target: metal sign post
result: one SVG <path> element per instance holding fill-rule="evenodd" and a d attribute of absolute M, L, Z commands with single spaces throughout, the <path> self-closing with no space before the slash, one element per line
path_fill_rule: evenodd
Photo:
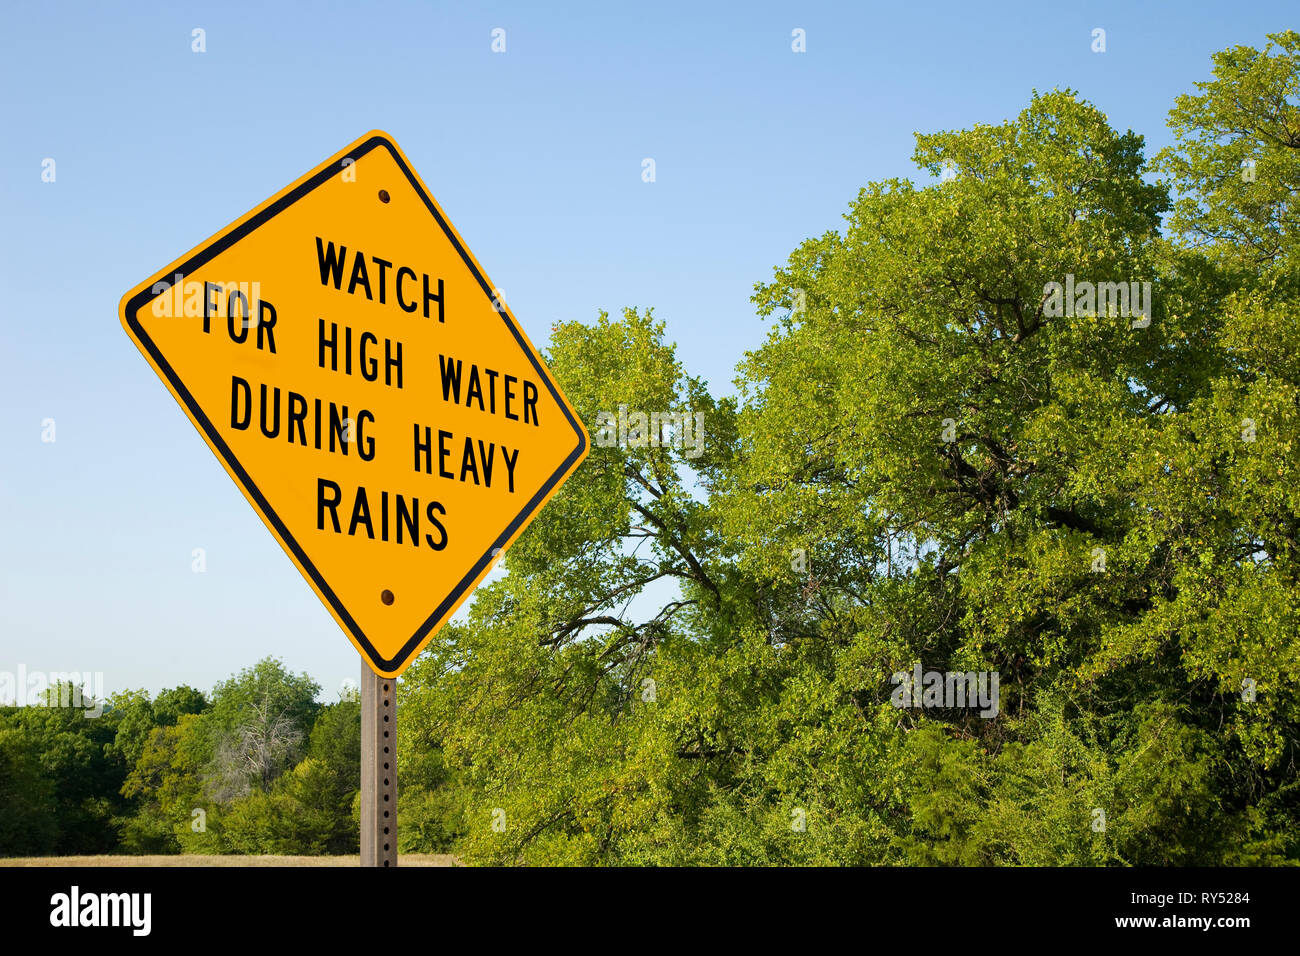
<path fill-rule="evenodd" d="M 396 776 L 395 691 L 396 679 L 376 675 L 363 659 L 361 666 L 361 806 L 360 837 L 361 863 L 362 867 L 397 866 L 397 797 Z"/>

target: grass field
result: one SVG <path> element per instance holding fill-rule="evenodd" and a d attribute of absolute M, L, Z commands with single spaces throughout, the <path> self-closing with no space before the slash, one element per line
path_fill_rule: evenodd
<path fill-rule="evenodd" d="M 334 856 L 277 856 L 169 855 L 140 856 L 120 855 L 32 857 L 0 858 L 0 867 L 338 867 L 359 866 L 360 855 Z M 432 854 L 407 854 L 399 856 L 399 866 L 457 866 L 456 859 L 452 855 Z"/>

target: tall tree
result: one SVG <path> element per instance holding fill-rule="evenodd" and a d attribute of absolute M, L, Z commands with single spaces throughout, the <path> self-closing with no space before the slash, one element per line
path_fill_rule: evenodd
<path fill-rule="evenodd" d="M 1187 239 L 1209 199 L 1186 199 L 1252 145 L 1185 151 L 1172 168 L 1182 189 L 1172 238 L 1159 229 L 1171 200 L 1144 160 L 1140 135 L 1112 129 L 1103 114 L 1067 90 L 1038 95 L 1013 121 L 917 137 L 916 164 L 940 181 L 870 183 L 848 210 L 846 228 L 803 243 L 754 297 L 761 313 L 777 320 L 767 341 L 740 365 L 740 402 L 718 401 L 681 369 L 661 327 L 640 312 L 556 330 L 549 360 L 596 440 L 591 457 L 507 556 L 505 578 L 480 589 L 467 623 L 449 630 L 401 684 L 405 739 L 438 746 L 463 797 L 464 853 L 470 860 L 573 862 L 1268 863 L 1297 856 L 1293 700 L 1280 692 L 1295 676 L 1295 483 L 1284 461 L 1295 429 L 1294 326 L 1277 304 L 1290 294 L 1293 258 L 1279 251 L 1265 273 L 1245 266 L 1257 252 L 1208 249 Z M 1232 105 L 1235 85 L 1246 84 L 1257 128 L 1271 116 L 1273 150 L 1290 134 L 1295 73 L 1291 35 L 1281 35 L 1282 54 L 1227 53 L 1204 100 L 1182 100 L 1171 121 L 1184 140 Z M 893 686 L 914 668 L 999 675 L 995 708 L 898 708 Z M 700 457 L 602 432 L 602 412 L 702 411 L 708 440 Z M 1212 241 L 1285 250 L 1290 180 L 1240 204 L 1242 223 L 1209 225 Z M 1287 161 L 1269 162 L 1270 176 L 1289 177 Z"/>
<path fill-rule="evenodd" d="M 319 685 L 305 674 L 293 675 L 275 658 L 267 658 L 227 681 L 218 683 L 213 691 L 209 725 L 216 734 L 213 774 L 214 795 L 220 802 L 246 794 L 253 788 L 266 792 L 278 776 L 293 765 L 302 754 L 304 742 L 319 709 L 315 699 L 320 690 Z"/>

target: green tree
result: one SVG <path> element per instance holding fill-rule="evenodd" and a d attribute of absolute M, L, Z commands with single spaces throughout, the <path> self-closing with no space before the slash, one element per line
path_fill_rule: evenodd
<path fill-rule="evenodd" d="M 438 648 L 399 685 L 399 753 L 440 745 L 453 774 L 463 775 L 464 799 L 446 803 L 465 815 L 458 827 L 466 833 L 463 849 L 473 858 L 512 861 L 523 854 L 560 862 L 609 861 L 617 840 L 640 829 L 645 820 L 617 809 L 653 792 L 655 781 L 645 776 L 671 770 L 670 740 L 660 739 L 638 760 L 630 754 L 641 728 L 654 721 L 653 709 L 641 706 L 655 658 L 692 629 L 684 622 L 721 612 L 719 574 L 700 560 L 712 547 L 705 507 L 693 494 L 687 469 L 708 469 L 718 448 L 711 430 L 698 458 L 692 445 L 618 445 L 599 434 L 591 456 L 506 556 L 507 578 L 478 590 L 469 626 L 448 628 Z M 730 415 L 730 406 L 714 402 L 701 382 L 684 374 L 652 316 L 627 309 L 618 322 L 602 315 L 593 328 L 567 322 L 557 330 L 548 360 L 582 419 L 590 424 L 624 406 L 634 412 L 703 413 L 717 426 Z"/>
<path fill-rule="evenodd" d="M 37 855 L 49 853 L 54 849 L 58 835 L 58 822 L 49 809 L 53 802 L 53 787 L 51 779 L 43 773 L 39 757 L 31 738 L 20 730 L 6 725 L 5 715 L 0 711 L 0 856 Z"/>
<path fill-rule="evenodd" d="M 127 769 L 135 765 L 156 722 L 153 706 L 147 692 L 143 690 L 129 690 L 111 695 L 107 706 L 116 718 L 116 732 L 111 747 L 112 752 L 119 754 Z"/>
<path fill-rule="evenodd" d="M 1184 244 L 1203 252 L 1221 266 L 1232 269 L 1238 282 L 1267 284 L 1275 267 L 1292 271 L 1300 227 L 1294 215 L 1295 186 L 1300 180 L 1300 33 L 1291 30 L 1271 35 L 1263 50 L 1238 45 L 1213 55 L 1213 79 L 1195 84 L 1200 93 L 1180 95 L 1170 113 L 1170 126 L 1177 141 L 1158 156 L 1158 166 L 1179 194 L 1169 226 Z"/>
<path fill-rule="evenodd" d="M 122 794 L 135 802 L 138 809 L 135 815 L 122 823 L 121 843 L 127 852 L 140 853 L 178 852 L 183 846 L 198 851 L 211 851 L 214 839 L 207 832 L 193 829 L 196 818 L 194 811 L 199 810 L 206 828 L 208 816 L 216 814 L 216 805 L 205 792 L 205 771 L 214 756 L 211 735 L 198 714 L 181 714 L 175 724 L 155 727 L 151 732 L 138 760 L 122 785 Z"/>
<path fill-rule="evenodd" d="M 1289 467 L 1300 400 L 1290 197 L 1295 192 L 1296 35 L 1280 34 L 1278 54 L 1237 49 L 1216 58 L 1216 79 L 1170 114 L 1178 143 L 1160 160 L 1167 182 L 1152 182 L 1140 135 L 1112 129 L 1103 114 L 1068 90 L 1037 95 L 1013 121 L 918 136 L 914 161 L 932 177 L 950 166 L 957 176 L 923 186 L 900 178 L 867 185 L 849 209 L 844 229 L 804 242 L 754 295 L 761 314 L 777 319 L 766 342 L 740 364 L 739 401 L 718 401 L 681 369 L 660 325 L 640 312 L 557 328 L 548 360 L 595 439 L 591 456 L 506 557 L 504 579 L 480 588 L 466 624 L 448 629 L 400 685 L 400 738 L 446 762 L 407 770 L 461 815 L 459 851 L 470 861 L 580 863 L 1214 864 L 1296 859 L 1296 677 L 1298 485 Z M 926 670 L 991 671 L 1001 676 L 997 713 L 895 708 L 890 690 L 918 661 Z M 708 439 L 700 457 L 640 442 L 610 442 L 599 426 L 616 409 L 704 412 Z M 1246 155 L 1258 157 L 1259 193 L 1237 180 Z M 1169 237 L 1160 232 L 1170 183 L 1179 190 Z"/>
<path fill-rule="evenodd" d="M 307 755 L 321 764 L 333 775 L 341 791 L 353 791 L 359 789 L 360 783 L 361 723 L 360 700 L 355 695 L 321 708 L 312 728 L 307 748 Z"/>
<path fill-rule="evenodd" d="M 1169 429 L 1142 477 L 1152 492 L 1147 534 L 1166 538 L 1178 575 L 1176 596 L 1132 638 L 1146 643 L 1178 639 L 1186 666 L 1226 698 L 1253 697 L 1229 712 L 1229 729 L 1252 759 L 1245 769 L 1249 790 L 1267 795 L 1265 804 L 1296 813 L 1294 764 L 1300 719 L 1300 701 L 1291 691 L 1300 677 L 1300 648 L 1293 636 L 1300 627 L 1300 485 L 1293 462 L 1300 440 L 1300 329 L 1294 319 L 1300 300 L 1300 236 L 1292 207 L 1300 182 L 1300 33 L 1275 33 L 1262 51 L 1236 46 L 1214 56 L 1214 78 L 1198 85 L 1199 93 L 1180 97 L 1169 118 L 1177 141 L 1158 158 L 1179 196 L 1170 224 L 1180 258 L 1230 290 L 1221 297 L 1215 344 L 1221 363 L 1207 390 L 1180 410 L 1178 429 Z"/>
<path fill-rule="evenodd" d="M 207 725 L 214 734 L 214 761 L 211 774 L 214 795 L 222 802 L 257 789 L 267 792 L 278 776 L 294 765 L 303 752 L 304 744 L 320 706 L 315 700 L 321 687 L 306 674 L 292 675 L 279 660 L 269 657 L 214 687 Z"/>
<path fill-rule="evenodd" d="M 254 791 L 233 801 L 222 810 L 219 827 L 222 852 L 251 855 L 314 855 L 356 852 L 357 837 L 350 816 L 351 793 L 341 797 L 333 772 L 320 761 L 308 757 L 281 777 L 270 792 Z"/>
<path fill-rule="evenodd" d="M 155 720 L 158 726 L 174 726 L 183 715 L 204 713 L 209 706 L 206 696 L 200 691 L 187 685 L 180 685 L 174 688 L 165 689 L 159 692 L 152 704 Z"/>
<path fill-rule="evenodd" d="M 64 682 L 48 687 L 39 706 L 25 706 L 12 709 L 6 724 L 24 736 L 32 753 L 37 754 L 42 775 L 50 785 L 51 798 L 46 805 L 46 812 L 52 816 L 57 837 L 52 852 L 59 854 L 89 854 L 113 852 L 117 844 L 113 821 L 128 809 L 119 792 L 128 767 L 113 745 L 121 712 L 92 706 L 80 689 Z"/>
<path fill-rule="evenodd" d="M 354 695 L 322 708 L 312 729 L 307 750 L 307 759 L 295 769 L 289 788 L 290 796 L 304 807 L 304 818 L 318 819 L 323 840 L 320 844 L 324 852 L 338 854 L 359 852 L 359 829 L 352 824 L 351 809 L 354 796 L 360 791 L 361 725 L 360 700 Z"/>

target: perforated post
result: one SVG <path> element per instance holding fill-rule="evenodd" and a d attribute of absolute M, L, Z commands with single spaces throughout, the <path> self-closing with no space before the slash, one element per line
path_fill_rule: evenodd
<path fill-rule="evenodd" d="M 361 866 L 397 866 L 397 790 L 396 786 L 395 679 L 377 676 L 363 660 L 361 667 L 361 699 L 362 721 L 361 752 Z"/>

